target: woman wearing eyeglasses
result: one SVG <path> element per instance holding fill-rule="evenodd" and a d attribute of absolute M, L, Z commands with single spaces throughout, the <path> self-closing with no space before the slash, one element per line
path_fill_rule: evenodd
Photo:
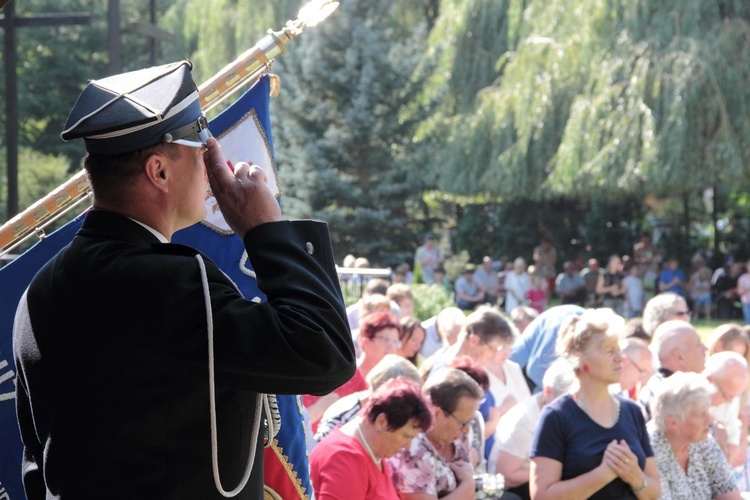
<path fill-rule="evenodd" d="M 330 405 L 347 395 L 367 389 L 366 377 L 373 367 L 384 358 L 386 354 L 394 354 L 401 344 L 399 339 L 401 332 L 401 327 L 398 320 L 394 315 L 384 312 L 374 312 L 365 316 L 361 321 L 359 335 L 362 353 L 357 361 L 357 369 L 353 378 L 330 394 L 321 397 L 309 395 L 303 395 L 303 404 L 307 409 L 313 435 L 316 431 L 321 418 Z"/>
<path fill-rule="evenodd" d="M 394 483 L 402 500 L 413 500 L 474 498 L 475 485 L 473 478 L 474 470 L 470 462 L 469 426 L 483 396 L 482 388 L 466 372 L 453 368 L 444 368 L 431 375 L 423 387 L 423 393 L 427 398 L 432 416 L 432 424 L 428 430 L 419 434 L 412 442 L 410 448 L 404 449 L 389 459 L 393 472 Z"/>
<path fill-rule="evenodd" d="M 572 316 L 559 329 L 557 351 L 572 364 L 579 385 L 575 392 L 561 396 L 543 409 L 531 444 L 530 485 L 531 497 L 536 500 L 593 498 L 598 499 L 655 499 L 659 497 L 660 487 L 656 464 L 641 410 L 637 403 L 610 393 L 610 385 L 620 382 L 623 358 L 619 345 L 620 336 L 624 328 L 624 320 L 610 309 L 588 309 L 580 316 Z"/>
<path fill-rule="evenodd" d="M 401 346 L 401 338 L 402 328 L 397 317 L 389 313 L 369 313 L 362 321 L 359 334 L 362 353 L 357 361 L 357 371 L 361 372 L 362 376 L 366 377 L 373 367 L 379 363 L 386 354 L 394 354 Z"/>

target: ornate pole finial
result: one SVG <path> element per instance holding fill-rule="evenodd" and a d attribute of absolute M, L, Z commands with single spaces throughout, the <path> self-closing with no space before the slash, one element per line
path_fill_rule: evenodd
<path fill-rule="evenodd" d="M 258 79 L 262 74 L 270 70 L 270 65 L 277 56 L 286 53 L 286 45 L 297 36 L 301 35 L 306 27 L 313 27 L 323 21 L 339 6 L 339 2 L 328 0 L 312 0 L 300 9 L 297 19 L 288 21 L 282 29 L 278 31 L 269 30 L 267 35 L 200 87 L 201 105 L 204 110 L 209 110 L 234 93 L 246 84 Z"/>

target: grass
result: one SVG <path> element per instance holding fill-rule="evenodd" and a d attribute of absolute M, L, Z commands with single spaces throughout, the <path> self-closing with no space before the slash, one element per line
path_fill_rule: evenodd
<path fill-rule="evenodd" d="M 731 322 L 737 323 L 741 325 L 743 324 L 743 320 L 710 319 L 712 320 L 698 319 L 694 319 L 690 322 L 695 328 L 704 343 L 707 343 L 709 336 L 714 329 L 720 325 Z"/>

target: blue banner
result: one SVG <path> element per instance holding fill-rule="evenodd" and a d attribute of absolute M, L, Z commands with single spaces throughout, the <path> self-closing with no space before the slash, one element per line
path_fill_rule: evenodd
<path fill-rule="evenodd" d="M 16 419 L 15 388 L 16 376 L 12 350 L 12 328 L 17 304 L 34 275 L 44 264 L 62 248 L 69 243 L 82 223 L 83 217 L 79 216 L 38 243 L 0 270 L 0 495 L 0 500 L 19 500 L 26 499 L 21 479 L 21 461 L 23 449 Z"/>

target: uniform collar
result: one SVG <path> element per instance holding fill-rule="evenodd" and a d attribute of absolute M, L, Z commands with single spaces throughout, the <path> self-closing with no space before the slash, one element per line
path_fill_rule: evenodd
<path fill-rule="evenodd" d="M 118 213 L 100 209 L 94 208 L 87 213 L 84 222 L 76 234 L 80 236 L 99 237 L 125 241 L 135 244 L 150 245 L 161 242 L 160 238 L 146 226 L 125 216 Z"/>

